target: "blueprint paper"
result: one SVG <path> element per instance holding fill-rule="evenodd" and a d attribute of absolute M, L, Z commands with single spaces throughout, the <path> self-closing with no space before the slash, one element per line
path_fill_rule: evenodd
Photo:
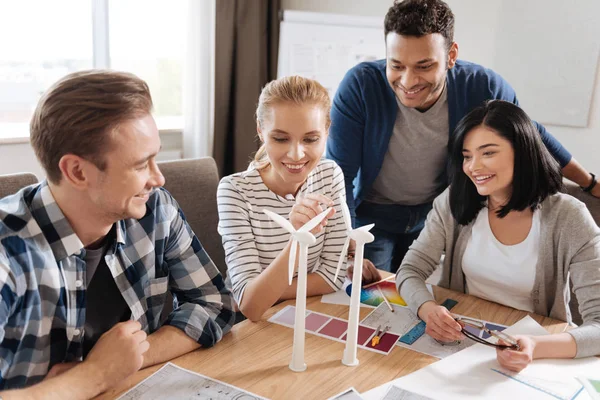
<path fill-rule="evenodd" d="M 170 363 L 166 363 L 163 367 L 130 390 L 121 396 L 118 400 L 157 400 L 162 399 L 185 400 L 258 400 L 264 398 L 222 382 L 210 378 L 182 368 Z"/>

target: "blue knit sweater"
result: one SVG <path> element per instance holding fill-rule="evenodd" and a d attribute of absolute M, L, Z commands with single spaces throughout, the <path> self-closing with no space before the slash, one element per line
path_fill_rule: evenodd
<path fill-rule="evenodd" d="M 326 157 L 335 161 L 344 170 L 347 200 L 354 223 L 355 210 L 370 189 L 380 171 L 393 130 L 398 109 L 396 97 L 386 78 L 385 71 L 386 63 L 384 59 L 372 62 L 362 62 L 348 71 L 338 89 L 334 99 L 331 114 L 332 122 L 327 146 Z M 455 65 L 447 74 L 447 87 L 449 126 L 449 135 L 452 135 L 457 123 L 474 108 L 482 104 L 485 100 L 496 99 L 506 100 L 518 105 L 518 101 L 514 90 L 500 75 L 477 64 L 458 60 Z M 540 124 L 535 122 L 544 143 L 563 168 L 571 159 L 571 154 Z"/>

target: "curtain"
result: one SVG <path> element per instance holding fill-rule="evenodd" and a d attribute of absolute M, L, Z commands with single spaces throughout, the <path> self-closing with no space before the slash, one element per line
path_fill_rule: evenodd
<path fill-rule="evenodd" d="M 183 141 L 183 158 L 195 158 L 212 155 L 214 132 L 214 85 L 215 21 L 216 0 L 188 0 L 186 49 L 183 79 L 183 112 L 184 118 Z"/>
<path fill-rule="evenodd" d="M 259 144 L 256 134 L 255 110 L 260 92 L 263 86 L 277 76 L 277 51 L 279 36 L 279 20 L 280 0 L 217 0 L 216 5 L 215 74 L 214 157 L 217 163 L 221 176 L 241 171 L 246 169 L 253 153 L 257 150 Z"/>

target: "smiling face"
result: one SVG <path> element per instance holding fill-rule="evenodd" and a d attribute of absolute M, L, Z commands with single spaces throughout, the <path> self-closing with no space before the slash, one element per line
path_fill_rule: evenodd
<path fill-rule="evenodd" d="M 386 36 L 386 53 L 387 57 L 386 72 L 388 82 L 394 91 L 397 97 L 404 106 L 424 111 L 430 108 L 437 100 L 443 91 L 445 86 L 447 70 L 454 66 L 458 53 L 458 46 L 454 42 L 448 51 L 445 38 L 440 33 L 430 34 L 419 37 L 401 35 L 391 32 Z"/>
<path fill-rule="evenodd" d="M 112 143 L 112 150 L 107 152 L 105 156 L 106 166 L 105 170 L 92 169 L 88 194 L 96 209 L 106 219 L 114 222 L 128 218 L 142 219 L 146 212 L 146 203 L 152 190 L 164 184 L 164 179 L 156 163 L 155 158 L 161 147 L 160 137 L 154 120 L 151 115 L 125 122 L 108 138 Z"/>
<path fill-rule="evenodd" d="M 311 104 L 298 105 L 291 103 L 280 103 L 272 106 L 268 116 L 258 128 L 259 137 L 264 144 L 269 163 L 268 167 L 260 171 L 266 185 L 274 192 L 280 194 L 295 194 L 300 187 L 306 180 L 310 172 L 316 167 L 324 153 L 327 135 L 325 110 L 317 105 Z"/>
<path fill-rule="evenodd" d="M 466 134 L 463 146 L 463 171 L 475 185 L 479 195 L 488 196 L 498 205 L 504 204 L 511 196 L 514 171 L 514 151 L 510 142 L 493 130 L 483 125 L 479 125 Z"/>

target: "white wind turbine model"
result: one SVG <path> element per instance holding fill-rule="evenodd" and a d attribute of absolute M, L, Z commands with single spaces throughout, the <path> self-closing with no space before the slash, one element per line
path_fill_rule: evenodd
<path fill-rule="evenodd" d="M 342 250 L 338 264 L 334 281 L 336 281 L 341 267 L 346 260 L 346 256 L 350 242 L 350 240 L 354 240 L 356 245 L 352 283 L 351 301 L 350 302 L 348 327 L 345 350 L 343 354 L 342 363 L 348 366 L 356 366 L 360 363 L 357 358 L 357 341 L 359 318 L 361 290 L 362 284 L 362 275 L 364 252 L 364 244 L 373 242 L 374 236 L 369 231 L 373 228 L 374 224 L 366 225 L 352 230 L 351 216 L 344 198 L 340 196 L 340 202 L 348 236 Z"/>
<path fill-rule="evenodd" d="M 292 224 L 283 217 L 269 210 L 262 210 L 266 215 L 292 235 L 292 241 L 289 259 L 289 284 L 291 285 L 294 273 L 297 245 L 300 245 L 297 286 L 293 348 L 292 359 L 288 367 L 293 371 L 302 373 L 306 368 L 304 361 L 305 326 L 306 310 L 306 291 L 307 269 L 308 247 L 316 242 L 316 238 L 309 232 L 324 220 L 324 218 L 330 212 L 331 208 L 328 209 L 317 215 L 296 231 Z"/>

